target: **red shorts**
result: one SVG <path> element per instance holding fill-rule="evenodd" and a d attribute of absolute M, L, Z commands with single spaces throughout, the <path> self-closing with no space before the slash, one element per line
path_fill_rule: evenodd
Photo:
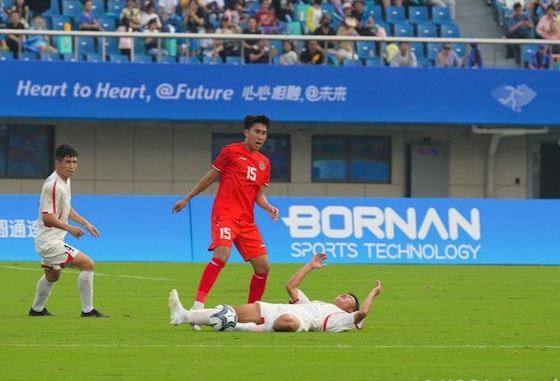
<path fill-rule="evenodd" d="M 216 247 L 221 246 L 231 247 L 233 242 L 245 261 L 249 261 L 252 259 L 266 254 L 266 248 L 261 235 L 255 223 L 250 223 L 234 220 L 227 217 L 213 216 L 211 224 L 212 236 L 212 242 L 208 250 L 213 251 Z"/>

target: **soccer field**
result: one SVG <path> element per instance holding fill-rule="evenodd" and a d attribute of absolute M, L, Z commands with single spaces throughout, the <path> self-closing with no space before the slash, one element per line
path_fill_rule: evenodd
<path fill-rule="evenodd" d="M 167 294 L 171 288 L 177 288 L 185 304 L 190 305 L 203 265 L 168 263 L 97 263 L 95 283 L 95 307 L 113 316 L 109 319 L 84 319 L 79 317 L 80 307 L 75 270 L 65 270 L 46 307 L 57 316 L 50 318 L 27 317 L 41 271 L 36 263 L 1 263 L 0 267 L 1 280 L 0 347 L 0 380 L 290 380 L 486 380 L 490 381 L 527 380 L 535 381 L 560 379 L 560 267 L 408 266 L 330 265 L 309 275 L 301 287 L 310 298 L 330 301 L 340 292 L 352 291 L 363 298 L 377 278 L 383 281 L 383 294 L 377 299 L 363 331 L 344 333 L 263 333 L 192 331 L 187 326 L 173 327 L 168 322 Z M 249 265 L 229 264 L 223 272 L 210 296 L 208 305 L 245 303 L 251 271 Z M 284 283 L 299 266 L 273 264 L 264 300 L 275 302 L 286 302 Z"/>

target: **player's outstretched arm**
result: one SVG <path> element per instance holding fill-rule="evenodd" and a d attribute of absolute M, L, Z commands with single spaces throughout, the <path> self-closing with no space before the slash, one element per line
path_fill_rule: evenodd
<path fill-rule="evenodd" d="M 213 168 L 205 174 L 200 180 L 194 188 L 184 197 L 173 205 L 172 210 L 173 213 L 177 213 L 181 211 L 188 203 L 193 198 L 205 190 L 213 183 L 219 178 L 220 173 Z"/>
<path fill-rule="evenodd" d="M 355 316 L 354 320 L 355 324 L 359 324 L 362 320 L 366 318 L 370 311 L 370 309 L 374 299 L 380 294 L 382 289 L 380 281 L 376 279 L 375 286 L 369 293 L 363 302 Z"/>
<path fill-rule="evenodd" d="M 298 296 L 298 288 L 301 283 L 308 273 L 315 269 L 321 268 L 325 266 L 324 262 L 328 255 L 320 253 L 313 256 L 309 263 L 306 264 L 295 273 L 290 279 L 285 286 L 288 293 L 292 301 L 297 300 Z"/>
<path fill-rule="evenodd" d="M 278 208 L 275 207 L 269 203 L 263 191 L 263 190 L 262 186 L 257 194 L 256 201 L 256 203 L 264 210 L 265 210 L 274 222 L 278 222 L 277 221 L 279 217 L 279 212 Z"/>
<path fill-rule="evenodd" d="M 84 235 L 84 232 L 78 227 L 70 225 L 59 220 L 55 214 L 47 213 L 42 213 L 42 219 L 45 226 L 52 227 L 66 231 L 73 235 L 74 237 L 79 238 Z"/>
<path fill-rule="evenodd" d="M 100 233 L 97 228 L 88 221 L 83 217 L 76 212 L 73 208 L 71 208 L 69 214 L 69 218 L 73 221 L 83 226 L 91 235 L 95 237 L 99 237 Z"/>

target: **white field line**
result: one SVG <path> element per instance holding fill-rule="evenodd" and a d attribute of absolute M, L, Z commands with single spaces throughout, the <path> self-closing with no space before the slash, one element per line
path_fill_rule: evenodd
<path fill-rule="evenodd" d="M 508 349 L 512 350 L 535 349 L 540 350 L 545 349 L 560 350 L 560 345 L 467 345 L 469 344 L 461 345 L 347 345 L 343 344 L 321 345 L 292 345 L 288 344 L 284 345 L 248 344 L 160 344 L 138 343 L 133 344 L 117 343 L 107 343 L 103 344 L 87 343 L 18 343 L 0 343 L 0 347 L 9 348 L 9 347 L 16 348 L 20 347 L 25 348 L 50 348 L 54 347 L 71 348 L 206 348 L 227 349 L 232 348 L 261 349 L 471 349 L 476 350 L 480 349 L 484 350 L 489 349 Z"/>
<path fill-rule="evenodd" d="M 122 278 L 129 279 L 141 280 L 156 281 L 162 281 L 167 282 L 176 281 L 173 279 L 166 278 L 150 277 L 132 275 L 128 275 L 110 274 L 95 272 L 95 276 L 102 276 Z M 16 266 L 0 265 L 0 269 L 14 270 L 19 271 L 25 271 L 40 272 L 43 270 L 39 267 L 35 268 Z"/>

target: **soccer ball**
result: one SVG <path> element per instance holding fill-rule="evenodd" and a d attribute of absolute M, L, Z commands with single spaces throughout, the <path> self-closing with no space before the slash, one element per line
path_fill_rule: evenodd
<path fill-rule="evenodd" d="M 210 325 L 214 331 L 229 331 L 233 330 L 236 326 L 238 320 L 236 312 L 233 307 L 223 304 L 215 307 L 214 313 L 210 317 Z"/>

